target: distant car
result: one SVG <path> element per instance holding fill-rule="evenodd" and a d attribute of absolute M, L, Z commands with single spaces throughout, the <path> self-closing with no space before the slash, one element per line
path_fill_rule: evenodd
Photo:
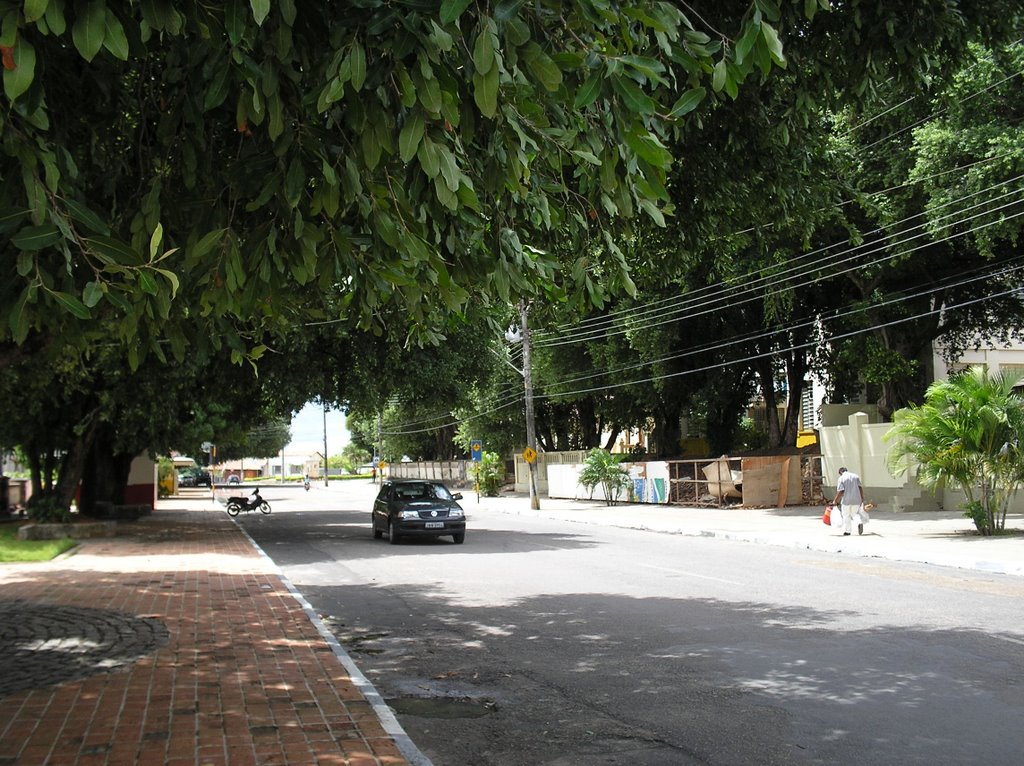
<path fill-rule="evenodd" d="M 240 483 L 241 480 L 239 476 L 235 474 L 233 474 L 229 476 L 228 481 L 229 483 L 236 484 Z"/>
<path fill-rule="evenodd" d="M 188 487 L 211 486 L 211 476 L 209 472 L 197 469 L 186 470 L 179 472 L 179 487 Z"/>
<path fill-rule="evenodd" d="M 386 532 L 391 544 L 397 544 L 403 537 L 434 537 L 450 535 L 456 544 L 463 544 L 465 537 L 466 526 L 464 512 L 458 502 L 463 496 L 458 493 L 453 495 L 442 483 L 425 480 L 397 480 L 385 480 L 375 501 L 372 513 L 372 527 L 374 538 L 381 539 Z"/>

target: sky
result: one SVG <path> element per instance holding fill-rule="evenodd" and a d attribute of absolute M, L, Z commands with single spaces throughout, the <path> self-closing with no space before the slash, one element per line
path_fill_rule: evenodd
<path fill-rule="evenodd" d="M 323 452 L 324 444 L 324 416 L 322 406 L 314 403 L 307 403 L 299 412 L 294 414 L 291 423 L 292 440 L 285 449 L 285 454 Z M 346 427 L 344 412 L 329 409 L 327 413 L 327 450 L 330 456 L 337 455 L 350 440 L 350 435 Z"/>

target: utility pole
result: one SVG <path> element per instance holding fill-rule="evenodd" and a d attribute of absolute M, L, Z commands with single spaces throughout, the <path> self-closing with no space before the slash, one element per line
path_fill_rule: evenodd
<path fill-rule="evenodd" d="M 382 413 L 378 410 L 377 421 L 377 459 L 375 467 L 375 482 L 379 479 L 382 484 L 382 478 L 380 464 L 383 460 L 383 424 Z"/>
<path fill-rule="evenodd" d="M 525 408 L 527 439 L 527 447 L 537 453 L 532 380 L 530 337 L 528 322 L 528 307 L 525 301 L 520 301 L 521 331 L 521 337 L 523 352 L 523 372 L 525 392 Z M 540 509 L 536 475 L 537 469 L 536 462 L 539 455 L 532 461 L 528 461 L 530 501 L 531 509 L 536 510 Z"/>
<path fill-rule="evenodd" d="M 329 470 L 328 457 L 327 434 L 327 404 L 325 399 L 323 406 L 323 428 L 324 450 L 324 479 L 325 487 L 329 486 Z"/>

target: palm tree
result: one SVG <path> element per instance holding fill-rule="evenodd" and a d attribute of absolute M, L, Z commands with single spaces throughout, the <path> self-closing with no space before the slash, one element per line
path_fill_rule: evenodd
<path fill-rule="evenodd" d="M 1017 376 L 1006 374 L 990 376 L 984 367 L 976 366 L 947 380 L 933 383 L 926 392 L 924 404 L 896 411 L 893 417 L 894 425 L 884 439 L 890 444 L 886 462 L 894 476 L 903 475 L 913 464 L 918 466 L 918 481 L 931 490 L 947 486 L 959 487 L 967 497 L 965 512 L 982 535 L 991 535 L 1003 530 L 1009 501 L 1024 481 L 1024 454 L 1019 441 L 1024 432 L 1024 399 L 1015 389 Z"/>
<path fill-rule="evenodd" d="M 631 482 L 630 476 L 624 467 L 620 466 L 623 456 L 611 454 L 607 449 L 595 448 L 590 450 L 585 460 L 578 480 L 580 485 L 588 489 L 593 495 L 593 490 L 598 484 L 602 487 L 607 506 L 613 505 L 620 495 L 628 492 Z"/>

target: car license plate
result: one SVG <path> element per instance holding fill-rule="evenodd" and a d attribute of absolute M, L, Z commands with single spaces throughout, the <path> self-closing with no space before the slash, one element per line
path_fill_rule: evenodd
<path fill-rule="evenodd" d="M 430 529 L 444 528 L 444 522 L 425 522 L 425 528 Z"/>

